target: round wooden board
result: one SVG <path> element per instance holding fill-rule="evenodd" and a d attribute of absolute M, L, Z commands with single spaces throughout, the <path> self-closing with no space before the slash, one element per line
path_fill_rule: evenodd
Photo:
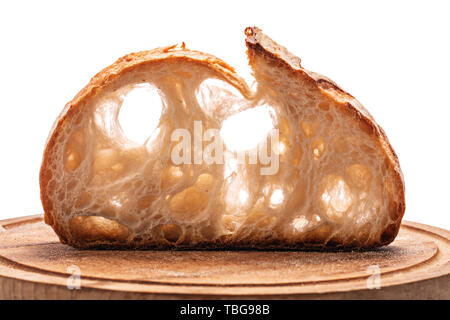
<path fill-rule="evenodd" d="M 404 222 L 397 238 L 391 245 L 376 250 L 360 252 L 249 251 L 131 251 L 109 250 L 78 250 L 60 243 L 50 227 L 44 224 L 42 216 L 38 215 L 0 221 L 0 283 L 0 299 L 184 299 L 248 298 L 337 299 L 450 299 L 450 231 L 412 222 Z M 81 274 L 80 289 L 68 289 L 77 286 L 77 272 Z"/>

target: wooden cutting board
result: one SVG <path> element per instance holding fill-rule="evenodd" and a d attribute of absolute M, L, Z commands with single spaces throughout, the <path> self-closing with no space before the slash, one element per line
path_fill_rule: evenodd
<path fill-rule="evenodd" d="M 157 251 L 79 250 L 60 244 L 52 229 L 44 224 L 42 215 L 37 215 L 0 221 L 0 285 L 0 298 L 5 299 L 186 299 L 244 298 L 347 299 L 450 299 L 450 231 L 412 222 L 404 222 L 397 238 L 392 244 L 384 248 L 363 252 L 312 252 L 290 251 Z"/>

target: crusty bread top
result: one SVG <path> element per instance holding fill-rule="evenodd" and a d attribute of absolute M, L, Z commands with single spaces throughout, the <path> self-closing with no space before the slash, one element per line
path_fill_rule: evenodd
<path fill-rule="evenodd" d="M 301 65 L 301 59 L 289 52 L 285 47 L 281 46 L 275 42 L 266 35 L 262 33 L 260 29 L 256 27 L 249 27 L 244 31 L 247 36 L 246 43 L 249 48 L 249 58 L 252 59 L 252 52 L 257 52 L 271 59 L 285 63 L 288 68 L 297 72 L 299 76 L 310 81 L 311 85 L 316 87 L 321 90 L 324 94 L 328 95 L 334 100 L 347 104 L 350 110 L 354 111 L 357 116 L 374 130 L 379 137 L 381 143 L 399 176 L 400 182 L 399 186 L 402 187 L 404 193 L 404 181 L 403 174 L 400 168 L 399 160 L 386 135 L 383 129 L 377 124 L 372 116 L 368 111 L 357 99 L 337 85 L 334 81 L 321 74 L 303 69 Z"/>
<path fill-rule="evenodd" d="M 63 242 L 79 247 L 143 247 L 202 248 L 206 247 L 309 248 L 370 248 L 390 243 L 396 236 L 405 208 L 403 179 L 397 158 L 383 131 L 359 102 L 326 77 L 304 70 L 297 58 L 254 27 L 245 29 L 249 60 L 259 87 L 253 93 L 241 78 L 224 62 L 210 55 L 174 46 L 127 55 L 97 74 L 85 88 L 67 105 L 55 124 L 46 147 L 40 175 L 41 194 L 46 222 L 52 226 Z M 170 132 L 180 127 L 193 132 L 192 121 L 203 120 L 204 129 L 221 127 L 228 116 L 262 105 L 269 106 L 274 115 L 274 127 L 279 130 L 283 149 L 280 154 L 280 170 L 272 176 L 260 176 L 250 164 L 235 167 L 229 173 L 229 162 L 222 165 L 174 165 L 169 158 L 173 145 L 169 140 Z M 141 83 L 150 83 L 160 90 L 165 104 L 159 124 L 161 132 L 151 146 L 128 145 L 115 117 L 106 115 L 118 113 L 124 96 Z M 205 87 L 214 99 L 205 101 L 195 94 Z M 208 87 L 210 78 L 220 79 L 224 85 Z M 243 189 L 248 196 L 244 204 L 236 200 Z M 209 112 L 204 104 L 212 101 L 213 105 Z M 275 194 L 281 199 L 275 203 L 271 202 Z M 105 131 L 105 123 L 112 127 Z M 230 101 L 239 105 L 235 109 Z"/>

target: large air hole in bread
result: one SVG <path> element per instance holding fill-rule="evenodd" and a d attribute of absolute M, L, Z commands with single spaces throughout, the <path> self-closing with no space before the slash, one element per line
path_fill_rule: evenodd
<path fill-rule="evenodd" d="M 118 116 L 119 124 L 123 133 L 129 140 L 133 141 L 137 144 L 144 144 L 153 140 L 152 137 L 156 139 L 159 121 L 163 107 L 163 103 L 157 88 L 147 83 L 143 83 L 143 84 L 136 86 L 123 96 L 123 99 Z"/>
<path fill-rule="evenodd" d="M 47 223 L 53 226 L 62 241 L 77 247 L 178 247 L 201 248 L 210 247 L 359 248 L 375 247 L 391 242 L 396 236 L 404 210 L 404 188 L 398 161 L 382 130 L 364 108 L 352 97 L 327 79 L 304 70 L 295 57 L 254 28 L 247 31 L 248 54 L 258 87 L 254 92 L 223 62 L 212 56 L 182 48 L 170 47 L 129 55 L 102 71 L 67 106 L 51 134 L 45 153 L 41 171 L 41 192 Z M 197 129 L 204 133 L 214 128 L 221 134 L 203 142 L 203 148 L 217 139 L 223 142 L 223 163 L 203 161 L 197 164 L 194 159 L 195 141 L 191 145 L 190 163 L 179 163 L 172 155 L 179 142 L 173 140 L 173 131 L 183 128 L 193 137 Z M 238 161 L 237 150 L 256 151 L 263 147 L 277 156 L 277 171 L 261 174 L 270 165 Z M 271 142 L 270 135 L 276 131 L 278 139 Z"/>

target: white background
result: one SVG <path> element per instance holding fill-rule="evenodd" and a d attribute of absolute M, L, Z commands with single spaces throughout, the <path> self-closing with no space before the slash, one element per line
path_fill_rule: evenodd
<path fill-rule="evenodd" d="M 449 85 L 450 63 L 450 6 L 448 1 L 307 1 L 151 1 L 57 1 L 42 1 L 2 1 L 0 5 L 0 75 L 1 105 L 0 128 L 1 141 L 0 218 L 42 213 L 39 195 L 38 175 L 44 144 L 53 121 L 68 101 L 100 70 L 127 53 L 185 41 L 188 48 L 204 51 L 222 58 L 249 80 L 243 33 L 245 26 L 255 25 L 301 58 L 304 67 L 328 76 L 361 101 L 385 130 L 399 157 L 406 181 L 407 198 L 405 219 L 426 223 L 450 229 L 449 117 L 450 113 Z"/>

